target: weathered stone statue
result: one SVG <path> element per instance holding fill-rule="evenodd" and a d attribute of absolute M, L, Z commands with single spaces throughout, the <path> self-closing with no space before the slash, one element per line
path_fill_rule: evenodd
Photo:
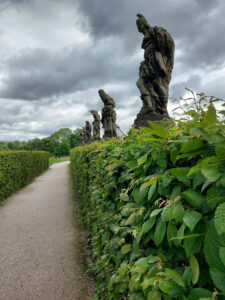
<path fill-rule="evenodd" d="M 96 141 L 100 140 L 100 116 L 97 111 L 93 110 L 90 111 L 90 112 L 94 118 L 94 121 L 92 122 L 93 130 L 93 140 Z"/>
<path fill-rule="evenodd" d="M 80 139 L 81 145 L 84 145 L 85 143 L 85 128 L 83 127 L 80 132 Z"/>
<path fill-rule="evenodd" d="M 86 122 L 85 129 L 85 142 L 86 144 L 90 144 L 91 142 L 91 137 L 92 127 L 89 121 L 84 121 Z"/>
<path fill-rule="evenodd" d="M 169 117 L 167 109 L 168 95 L 168 89 L 174 62 L 174 53 L 175 47 L 173 39 L 167 31 L 163 28 L 155 26 L 156 27 L 151 27 L 143 15 L 137 13 L 138 19 L 136 20 L 138 31 L 144 35 L 142 46 L 144 50 L 144 61 L 141 62 L 139 69 L 139 78 L 137 82 L 137 87 L 139 88 L 143 105 L 134 123 L 135 127 L 145 126 L 149 126 L 147 122 L 148 120 L 159 121 L 164 118 Z"/>
<path fill-rule="evenodd" d="M 116 130 L 116 113 L 114 109 L 115 107 L 115 103 L 113 99 L 109 95 L 104 92 L 105 91 L 101 89 L 97 92 L 99 92 L 99 95 L 102 100 L 104 104 L 104 106 L 102 110 L 102 117 L 101 122 L 103 126 L 104 130 L 104 134 L 103 138 L 115 138 L 117 137 Z"/>

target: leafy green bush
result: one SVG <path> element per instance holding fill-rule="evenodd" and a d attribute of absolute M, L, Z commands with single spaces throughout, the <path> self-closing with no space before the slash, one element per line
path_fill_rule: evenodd
<path fill-rule="evenodd" d="M 97 294 L 94 299 L 129 299 L 134 300 L 149 299 L 179 299 L 183 300 L 212 299 L 225 299 L 225 139 L 223 122 L 219 121 L 212 101 L 206 109 L 190 110 L 185 114 L 185 119 L 176 122 L 172 120 L 168 121 L 166 128 L 161 125 L 150 122 L 152 127 L 139 130 L 132 129 L 125 141 L 97 143 L 71 150 L 71 164 L 76 196 L 79 201 L 84 221 L 90 234 L 90 241 L 95 262 L 92 268 L 97 277 Z"/>
<path fill-rule="evenodd" d="M 49 160 L 49 153 L 42 151 L 9 151 L 5 152 L 0 152 L 0 202 L 4 199 L 9 196 L 20 188 L 24 186 L 41 173 L 48 168 Z"/>

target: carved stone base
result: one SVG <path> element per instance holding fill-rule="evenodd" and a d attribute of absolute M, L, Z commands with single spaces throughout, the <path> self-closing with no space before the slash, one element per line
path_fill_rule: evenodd
<path fill-rule="evenodd" d="M 148 121 L 152 121 L 158 123 L 164 118 L 169 118 L 168 114 L 157 114 L 153 112 L 145 112 L 141 110 L 137 115 L 137 116 L 134 122 L 134 126 L 135 128 L 146 127 L 151 127 L 149 123 L 148 125 Z"/>
<path fill-rule="evenodd" d="M 111 138 L 117 138 L 117 135 L 112 133 L 111 131 L 107 130 L 104 132 L 103 138 L 105 139 L 108 138 L 110 139 Z"/>

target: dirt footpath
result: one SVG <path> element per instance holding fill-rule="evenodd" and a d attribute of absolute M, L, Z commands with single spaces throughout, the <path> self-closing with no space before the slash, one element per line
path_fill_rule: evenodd
<path fill-rule="evenodd" d="M 53 165 L 49 170 L 39 177 L 32 183 L 8 199 L 0 208 L 0 300 L 62 300 L 66 299 L 81 300 L 89 300 L 93 294 L 93 281 L 88 276 L 86 272 L 85 259 L 85 250 L 82 241 L 83 235 L 78 223 L 74 221 L 72 195 L 69 170 L 69 162 L 64 162 Z"/>

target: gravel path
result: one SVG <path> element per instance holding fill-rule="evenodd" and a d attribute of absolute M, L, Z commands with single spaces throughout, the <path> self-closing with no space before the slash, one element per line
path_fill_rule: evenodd
<path fill-rule="evenodd" d="M 9 198 L 0 208 L 0 300 L 62 300 L 66 299 L 81 300 L 89 300 L 93 291 L 93 281 L 88 276 L 85 270 L 85 249 L 82 242 L 83 237 L 83 233 L 78 223 L 74 221 L 69 169 L 69 162 L 62 162 L 54 165 L 46 172 L 26 187 Z"/>

